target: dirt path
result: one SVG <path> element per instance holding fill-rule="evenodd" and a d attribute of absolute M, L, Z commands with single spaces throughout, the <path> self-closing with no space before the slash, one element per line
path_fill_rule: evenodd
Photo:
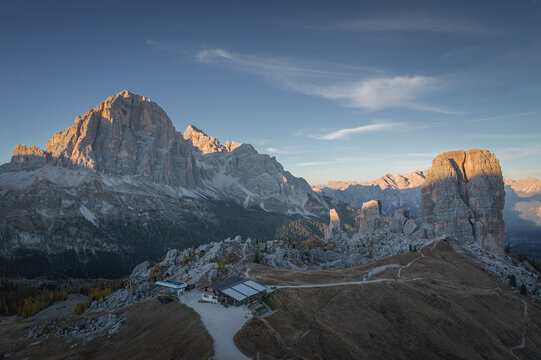
<path fill-rule="evenodd" d="M 516 359 L 521 359 L 516 355 L 514 354 L 514 350 L 522 349 L 525 347 L 526 341 L 526 333 L 529 322 L 529 315 L 527 311 L 527 304 L 525 300 L 523 299 L 520 300 L 523 302 L 524 307 L 523 314 L 523 324 L 522 337 L 521 344 L 520 344 L 509 349 L 511 353 Z"/>
<path fill-rule="evenodd" d="M 234 336 L 252 316 L 251 313 L 246 306 L 233 307 L 233 306 L 226 308 L 220 304 L 200 303 L 201 297 L 201 292 L 197 290 L 193 290 L 186 293 L 179 298 L 181 302 L 195 310 L 200 316 L 207 329 L 214 341 L 214 359 L 220 360 L 250 359 L 238 350 L 234 343 Z"/>
<path fill-rule="evenodd" d="M 425 257 L 425 256 L 421 251 L 421 249 L 418 250 L 418 251 L 421 255 L 421 256 L 415 259 L 406 265 L 399 268 L 397 275 L 398 278 L 402 278 L 401 273 L 402 270 L 409 267 L 411 265 L 417 261 Z"/>
<path fill-rule="evenodd" d="M 317 284 L 299 285 L 273 285 L 269 286 L 273 289 L 290 288 L 310 288 L 331 287 L 335 286 L 358 285 L 368 284 L 373 283 L 390 282 L 402 280 L 403 281 L 413 281 L 422 280 L 422 278 L 418 278 L 404 279 L 401 274 L 402 270 L 407 268 L 417 261 L 425 257 L 421 250 L 416 250 L 422 255 L 414 259 L 414 260 L 403 266 L 396 264 L 390 264 L 374 268 L 369 271 L 364 275 L 363 280 L 359 281 L 340 282 L 328 283 Z M 370 277 L 375 275 L 389 268 L 398 268 L 397 279 L 389 278 L 377 279 L 373 280 L 369 280 Z"/>

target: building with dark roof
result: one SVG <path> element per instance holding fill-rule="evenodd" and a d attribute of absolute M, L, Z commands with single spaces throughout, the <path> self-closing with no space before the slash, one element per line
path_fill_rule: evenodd
<path fill-rule="evenodd" d="M 208 293 L 218 296 L 218 302 L 225 304 L 238 305 L 254 303 L 259 301 L 266 295 L 267 291 L 266 287 L 248 278 L 243 278 L 239 276 L 235 276 L 221 281 L 213 283 L 203 289 Z"/>

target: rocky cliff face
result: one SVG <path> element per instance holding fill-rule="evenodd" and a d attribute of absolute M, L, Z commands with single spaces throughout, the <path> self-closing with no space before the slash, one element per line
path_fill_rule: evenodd
<path fill-rule="evenodd" d="M 41 149 L 36 146 L 28 146 L 19 144 L 15 148 L 12 153 L 11 165 L 13 169 L 22 168 L 33 169 L 38 168 L 44 166 L 47 160 L 47 153 Z"/>
<path fill-rule="evenodd" d="M 381 213 L 381 200 L 370 200 L 372 201 L 365 202 L 362 207 L 361 213 L 358 218 L 359 228 L 359 233 L 362 234 L 372 233 L 382 229 L 384 226 L 384 219 Z"/>
<path fill-rule="evenodd" d="M 218 139 L 214 137 L 210 137 L 202 131 L 196 127 L 192 125 L 188 126 L 183 135 L 183 138 L 190 141 L 192 145 L 198 149 L 203 154 L 218 152 L 231 152 L 243 144 L 241 143 L 227 140 L 225 145 L 221 145 Z"/>
<path fill-rule="evenodd" d="M 326 239 L 330 239 L 335 237 L 341 231 L 340 226 L 341 226 L 340 221 L 339 215 L 335 209 L 330 209 L 329 214 L 330 220 L 328 228 L 325 237 Z"/>
<path fill-rule="evenodd" d="M 426 178 L 421 191 L 420 217 L 425 225 L 433 228 L 436 235 L 446 234 L 456 238 L 463 243 L 477 242 L 486 248 L 497 253 L 502 253 L 504 249 L 504 225 L 502 211 L 504 207 L 505 195 L 503 179 L 499 163 L 495 155 L 486 150 L 450 151 L 442 154 L 433 160 L 432 166 L 426 173 Z"/>
<path fill-rule="evenodd" d="M 56 165 L 82 167 L 113 175 L 134 175 L 156 182 L 182 186 L 194 186 L 200 184 L 198 173 L 194 166 L 193 149 L 175 129 L 167 114 L 158 105 L 147 98 L 124 91 L 110 97 L 94 109 L 89 110 L 85 115 L 77 117 L 72 126 L 56 134 L 47 144 L 47 150 Z"/>

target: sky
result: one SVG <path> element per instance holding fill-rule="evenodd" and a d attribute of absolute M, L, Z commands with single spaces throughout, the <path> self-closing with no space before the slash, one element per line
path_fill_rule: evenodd
<path fill-rule="evenodd" d="M 57 132 L 73 124 L 75 118 L 124 89 L 153 99 L 167 112 L 177 130 L 183 131 L 190 123 L 223 141 L 232 140 L 252 144 L 259 152 L 275 156 L 285 169 L 315 185 L 331 180 L 368 181 L 389 173 L 402 173 L 428 168 L 436 155 L 449 150 L 477 148 L 489 149 L 498 156 L 505 177 L 518 179 L 530 176 L 541 178 L 541 0 L 494 1 L 195 1 L 191 2 L 139 1 L 3 1 L 0 13 L 0 163 L 9 162 L 13 148 L 20 143 L 42 147 Z"/>

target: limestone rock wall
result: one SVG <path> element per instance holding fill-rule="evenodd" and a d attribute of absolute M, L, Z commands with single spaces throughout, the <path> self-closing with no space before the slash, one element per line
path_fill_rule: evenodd
<path fill-rule="evenodd" d="M 138 175 L 160 183 L 185 186 L 195 185 L 200 183 L 192 152 L 192 148 L 175 129 L 167 114 L 157 104 L 142 96 L 124 91 L 110 97 L 98 106 L 82 116 L 78 116 L 72 126 L 56 134 L 47 144 L 47 151 L 56 162 L 64 166 L 84 167 L 113 175 Z"/>
<path fill-rule="evenodd" d="M 192 125 L 188 126 L 183 135 L 183 138 L 190 141 L 194 147 L 196 147 L 203 154 L 218 152 L 231 152 L 243 144 L 241 143 L 227 140 L 225 144 L 222 146 L 217 138 L 208 136 L 202 131 L 196 127 Z"/>
<path fill-rule="evenodd" d="M 33 145 L 28 147 L 25 145 L 18 144 L 15 148 L 12 153 L 11 163 L 13 168 L 21 167 L 30 168 L 38 168 L 46 164 L 47 157 L 47 153 L 38 147 Z"/>
<path fill-rule="evenodd" d="M 363 203 L 361 213 L 358 218 L 359 228 L 359 234 L 363 234 L 372 233 L 381 229 L 384 227 L 384 218 L 381 214 L 381 200 L 372 200 L 367 202 Z"/>
<path fill-rule="evenodd" d="M 431 167 L 426 173 L 426 179 L 421 190 L 420 216 L 424 225 L 433 229 L 436 236 L 446 234 L 456 238 L 463 243 L 477 242 L 491 251 L 503 254 L 504 246 L 504 225 L 502 213 L 505 200 L 504 184 L 500 166 L 496 156 L 487 150 L 474 149 L 466 151 L 452 151 L 441 154 L 434 159 Z"/>
<path fill-rule="evenodd" d="M 328 228 L 325 237 L 326 239 L 330 239 L 340 232 L 340 225 L 341 225 L 339 216 L 336 210 L 334 209 L 330 209 L 329 214 L 330 220 Z"/>

